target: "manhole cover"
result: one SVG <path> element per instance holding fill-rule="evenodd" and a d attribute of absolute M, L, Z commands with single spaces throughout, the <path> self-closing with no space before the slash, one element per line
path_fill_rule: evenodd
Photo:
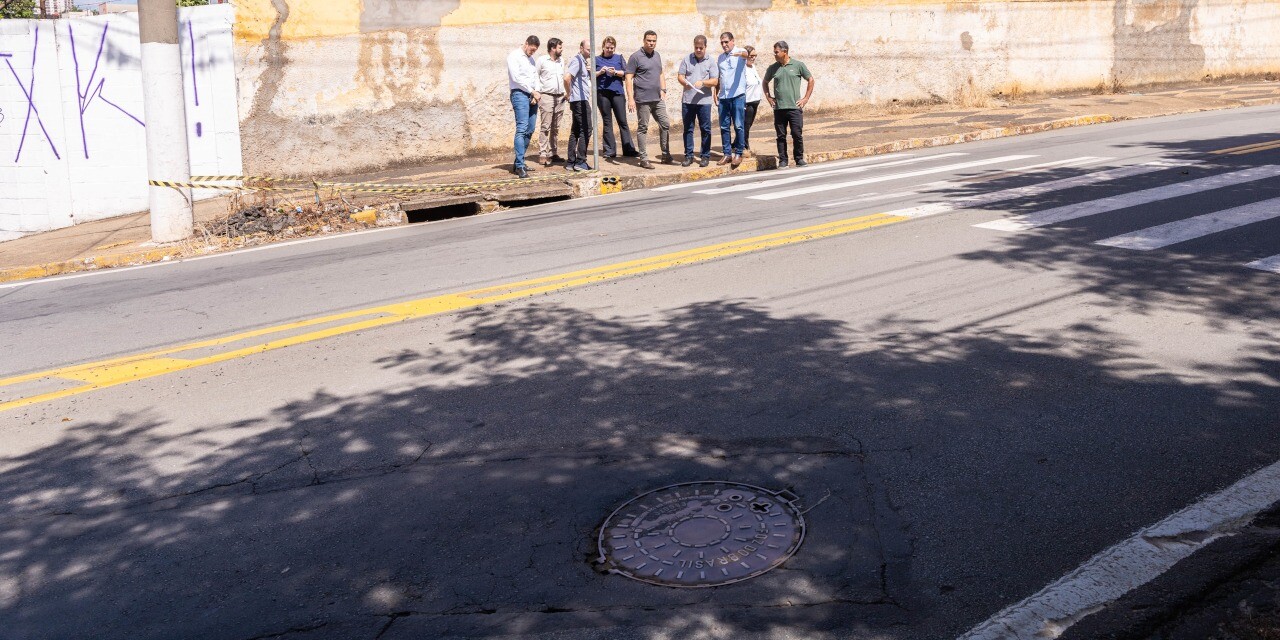
<path fill-rule="evenodd" d="M 803 540 L 805 531 L 804 519 L 796 506 L 797 497 L 787 491 L 775 492 L 749 485 L 725 482 L 696 482 L 672 485 L 642 495 L 622 505 L 606 519 L 599 536 L 600 562 L 613 572 L 651 584 L 676 587 L 708 587 L 728 584 L 756 577 L 780 565 L 796 552 Z"/>

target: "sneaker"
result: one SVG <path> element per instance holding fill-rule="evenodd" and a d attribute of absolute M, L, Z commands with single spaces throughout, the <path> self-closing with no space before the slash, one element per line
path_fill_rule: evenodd
<path fill-rule="evenodd" d="M 698 162 L 699 166 L 703 168 L 707 167 L 710 163 L 710 157 L 704 157 Z"/>
<path fill-rule="evenodd" d="M 564 166 L 566 171 L 571 171 L 576 172 L 581 171 L 578 163 L 568 163 L 566 162 Z"/>
<path fill-rule="evenodd" d="M 655 169 L 654 165 L 647 159 L 644 159 L 639 162 L 639 166 L 644 169 Z"/>
<path fill-rule="evenodd" d="M 528 178 L 528 174 L 525 167 L 517 167 L 515 170 L 515 175 L 520 178 Z"/>
<path fill-rule="evenodd" d="M 789 166 L 788 161 L 784 160 L 780 160 L 777 164 L 777 170 L 787 169 Z"/>
<path fill-rule="evenodd" d="M 742 162 L 743 158 L 741 154 L 736 154 L 732 157 L 731 166 L 733 169 L 739 167 Z"/>
<path fill-rule="evenodd" d="M 795 163 L 797 167 L 803 167 L 808 166 L 808 163 L 802 157 L 801 159 L 797 159 Z"/>
<path fill-rule="evenodd" d="M 681 163 L 681 167 L 688 167 L 692 165 L 694 161 L 692 157 L 686 157 Z"/>
<path fill-rule="evenodd" d="M 589 164 L 584 161 L 582 161 L 575 165 L 580 171 L 591 171 L 592 169 Z"/>

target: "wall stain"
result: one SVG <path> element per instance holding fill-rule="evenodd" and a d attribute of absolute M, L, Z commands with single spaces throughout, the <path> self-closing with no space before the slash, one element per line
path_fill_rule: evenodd
<path fill-rule="evenodd" d="M 1203 47 L 1193 43 L 1191 22 L 1194 10 L 1202 0 L 1116 0 L 1114 11 L 1115 35 L 1115 54 L 1111 77 L 1114 87 L 1134 86 L 1165 81 L 1199 77 L 1205 68 L 1206 56 Z"/>

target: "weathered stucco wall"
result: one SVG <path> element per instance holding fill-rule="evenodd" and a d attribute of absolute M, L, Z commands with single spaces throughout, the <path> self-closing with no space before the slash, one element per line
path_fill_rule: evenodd
<path fill-rule="evenodd" d="M 812 107 L 825 109 L 893 100 L 944 99 L 1014 90 L 1033 92 L 1197 79 L 1207 75 L 1249 74 L 1280 70 L 1280 0 L 1061 0 L 924 2 L 915 0 L 881 3 L 856 0 L 598 0 L 597 38 L 614 34 L 624 55 L 636 50 L 644 29 L 657 30 L 673 87 L 675 66 L 697 33 L 713 36 L 730 29 L 741 43 L 764 47 L 784 38 L 820 79 Z M 376 168 L 505 148 L 512 130 L 506 86 L 505 55 L 529 34 L 563 39 L 569 53 L 586 33 L 586 0 L 238 0 L 236 38 L 242 141 L 247 170 L 256 173 L 315 173 Z"/>

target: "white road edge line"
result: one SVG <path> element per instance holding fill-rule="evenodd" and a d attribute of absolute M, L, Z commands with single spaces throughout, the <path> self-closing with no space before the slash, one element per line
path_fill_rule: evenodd
<path fill-rule="evenodd" d="M 841 189 L 876 183 L 953 171 L 1027 159 L 1037 157 L 1034 155 L 1009 155 L 998 157 L 900 173 L 875 176 L 847 182 L 831 183 L 763 194 L 747 197 L 754 200 L 774 200 L 812 193 Z"/>
<path fill-rule="evenodd" d="M 878 200 L 910 197 L 932 189 L 968 188 L 980 183 L 944 180 L 924 184 L 911 190 L 883 194 L 869 193 L 856 198 L 839 200 L 819 204 L 818 208 L 826 208 L 849 205 Z M 1029 175 L 1047 170 L 1051 168 L 1074 168 L 1107 161 L 1114 159 L 1110 157 L 1096 157 L 1086 156 L 1067 160 L 1042 163 L 1013 168 L 998 173 L 998 177 L 1007 177 L 1013 175 Z M 876 196 L 871 198 L 867 196 Z"/>
<path fill-rule="evenodd" d="M 881 168 L 899 166 L 952 157 L 964 156 L 969 154 L 958 152 L 951 152 L 928 157 L 917 157 L 872 164 L 788 176 L 784 173 L 780 176 L 771 176 L 767 179 L 756 182 L 703 189 L 692 192 L 697 194 L 712 195 L 776 187 L 829 176 L 863 172 Z"/>
<path fill-rule="evenodd" d="M 1275 255 L 1269 257 L 1251 262 L 1244 265 L 1249 268 L 1257 270 L 1280 274 L 1280 255 Z"/>
<path fill-rule="evenodd" d="M 1216 539 L 1236 534 L 1262 511 L 1280 501 L 1280 461 L 1251 474 L 1224 490 L 1210 495 L 1098 554 L 1077 568 L 1033 595 L 1007 608 L 960 636 L 958 640 L 1039 640 L 1057 638 L 1078 621 L 1105 608 L 1108 604 L 1157 577 Z"/>
<path fill-rule="evenodd" d="M 887 154 L 881 155 L 869 156 L 847 160 L 821 163 L 802 168 L 787 169 L 779 174 L 790 174 L 829 170 L 834 168 L 858 165 L 881 161 L 915 157 L 915 154 Z M 703 187 L 712 184 L 718 184 L 756 179 L 766 179 L 775 176 L 771 171 L 756 171 L 748 173 L 704 180 L 698 180 L 657 187 L 650 190 L 660 192 L 691 188 Z"/>

